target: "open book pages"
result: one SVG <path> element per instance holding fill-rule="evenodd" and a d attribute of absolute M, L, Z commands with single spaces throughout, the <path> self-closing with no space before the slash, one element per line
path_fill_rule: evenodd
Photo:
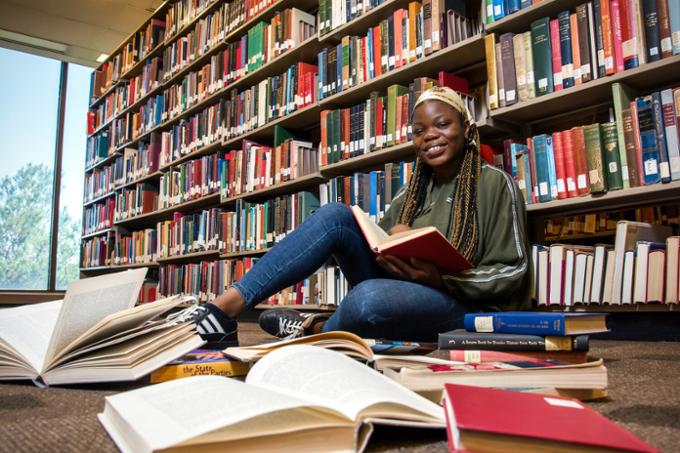
<path fill-rule="evenodd" d="M 285 346 L 305 344 L 338 351 L 352 357 L 370 361 L 373 359 L 373 353 L 370 347 L 370 344 L 358 336 L 352 333 L 344 331 L 335 331 L 306 336 L 290 340 L 285 340 L 252 346 L 242 347 L 230 347 L 224 350 L 224 354 L 242 361 L 255 361 L 260 359 L 269 353 Z"/>
<path fill-rule="evenodd" d="M 511 389 L 517 388 L 548 387 L 563 389 L 607 389 L 607 371 L 601 359 L 579 364 L 556 364 L 545 361 L 541 367 L 538 362 L 527 363 L 525 368 L 521 362 L 506 363 L 502 362 L 496 362 L 481 364 L 435 365 L 412 367 L 406 367 L 396 370 L 388 368 L 384 369 L 384 374 L 412 390 L 419 391 L 427 391 L 440 390 L 447 383 Z"/>
<path fill-rule="evenodd" d="M 442 408 L 395 383 L 368 367 L 337 352 L 304 345 L 295 345 L 275 350 L 254 365 L 244 383 L 232 378 L 210 376 L 192 377 L 168 382 L 107 397 L 103 413 L 99 414 L 100 421 L 123 452 L 150 452 L 171 448 L 175 451 L 195 451 L 198 447 L 233 452 L 296 452 L 361 451 L 365 446 L 370 431 L 370 423 L 384 423 L 410 426 L 443 428 L 445 424 Z"/>
<path fill-rule="evenodd" d="M 74 282 L 69 286 L 64 300 L 0 310 L 0 379 L 27 379 L 40 380 L 47 384 L 58 384 L 128 380 L 137 379 L 203 343 L 191 324 L 174 324 L 158 317 L 183 302 L 183 298 L 175 297 L 133 307 L 146 272 L 133 271 L 99 277 Z"/>

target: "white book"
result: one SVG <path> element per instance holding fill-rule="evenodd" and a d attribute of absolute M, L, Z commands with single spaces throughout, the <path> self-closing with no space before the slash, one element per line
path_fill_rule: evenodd
<path fill-rule="evenodd" d="M 649 242 L 639 242 L 636 247 L 635 270 L 633 301 L 635 303 L 645 303 L 647 299 L 647 273 L 649 249 Z"/>
<path fill-rule="evenodd" d="M 666 238 L 672 234 L 672 228 L 668 226 L 654 225 L 642 222 L 626 221 L 619 221 L 617 225 L 615 243 L 615 260 L 613 274 L 613 280 L 611 304 L 621 304 L 623 268 L 623 263 L 625 252 L 634 249 L 637 242 L 642 240 L 646 241 L 663 242 Z"/>
<path fill-rule="evenodd" d="M 635 252 L 631 250 L 632 251 L 626 251 L 624 258 L 624 262 L 622 282 L 622 289 L 621 304 L 631 304 L 633 296 L 634 273 L 635 267 Z"/>
<path fill-rule="evenodd" d="M 665 303 L 678 303 L 678 287 L 680 266 L 678 265 L 678 261 L 680 254 L 680 236 L 670 236 L 666 242 L 666 262 Z"/>
<path fill-rule="evenodd" d="M 143 376 L 203 344 L 191 324 L 178 324 L 162 321 L 146 324 L 183 301 L 178 297 L 165 299 L 133 308 L 147 271 L 146 267 L 128 271 L 75 281 L 69 285 L 63 300 L 0 310 L 0 380 L 30 379 L 38 383 L 47 385 L 135 380 Z"/>
<path fill-rule="evenodd" d="M 550 269 L 549 274 L 549 292 L 548 305 L 571 305 L 572 301 L 572 290 L 574 255 L 575 251 L 585 253 L 593 251 L 593 247 L 563 244 L 552 244 L 549 249 L 549 265 Z M 566 259 L 571 255 L 570 260 Z"/>
<path fill-rule="evenodd" d="M 363 451 L 374 424 L 425 427 L 443 429 L 446 425 L 442 408 L 366 366 L 337 352 L 305 345 L 292 345 L 269 353 L 252 367 L 245 381 L 216 376 L 199 376 L 171 381 L 106 397 L 104 410 L 98 418 L 122 452 L 151 452 L 177 447 L 186 449 L 215 450 L 234 452 L 262 451 L 291 452 Z"/>
<path fill-rule="evenodd" d="M 590 303 L 595 303 L 599 304 L 602 303 L 603 286 L 606 262 L 608 255 L 608 250 L 612 246 L 605 244 L 599 244 L 595 246 L 595 250 L 592 274 L 590 297 Z"/>
<path fill-rule="evenodd" d="M 563 284 L 564 290 L 563 303 L 565 306 L 569 306 L 573 305 L 573 286 L 574 276 L 575 254 L 574 250 L 567 250 L 565 259 L 564 274 L 564 279 Z"/>
<path fill-rule="evenodd" d="M 573 304 L 581 304 L 585 303 L 585 288 L 586 280 L 587 260 L 588 256 L 592 256 L 592 253 L 575 253 L 574 263 L 572 299 Z"/>
<path fill-rule="evenodd" d="M 602 304 L 611 304 L 611 299 L 613 283 L 613 276 L 614 264 L 615 252 L 613 248 L 607 250 L 607 254 L 603 281 Z"/>
<path fill-rule="evenodd" d="M 586 276 L 584 290 L 584 304 L 590 304 L 590 298 L 592 282 L 593 273 L 594 253 L 588 255 L 586 259 Z"/>

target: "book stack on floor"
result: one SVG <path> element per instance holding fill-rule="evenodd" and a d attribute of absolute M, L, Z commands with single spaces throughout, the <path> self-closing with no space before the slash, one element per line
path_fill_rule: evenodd
<path fill-rule="evenodd" d="M 606 331 L 605 314 L 511 312 L 468 314 L 465 318 L 465 330 L 456 330 L 439 334 L 439 351 L 434 355 L 450 363 L 422 365 L 384 370 L 385 374 L 413 390 L 434 396 L 443 390 L 444 383 L 453 383 L 573 396 L 585 400 L 605 397 L 607 393 L 607 371 L 601 360 L 588 360 L 587 355 L 589 340 L 588 334 Z"/>

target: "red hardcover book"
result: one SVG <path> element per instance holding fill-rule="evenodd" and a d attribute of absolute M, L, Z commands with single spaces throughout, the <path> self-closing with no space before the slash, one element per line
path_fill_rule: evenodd
<path fill-rule="evenodd" d="M 553 75 L 554 91 L 558 91 L 563 89 L 562 80 L 562 70 L 561 47 L 560 40 L 559 23 L 558 19 L 554 19 L 549 22 L 550 28 L 551 47 L 552 57 L 552 65 Z"/>
<path fill-rule="evenodd" d="M 402 67 L 402 15 L 403 9 L 399 9 L 393 12 L 394 32 L 394 36 L 390 38 L 394 40 L 395 67 Z"/>
<path fill-rule="evenodd" d="M 552 134 L 556 177 L 557 183 L 558 199 L 564 199 L 568 197 L 566 186 L 566 174 L 565 167 L 564 150 L 562 140 L 562 132 L 556 132 Z"/>
<path fill-rule="evenodd" d="M 610 6 L 610 10 L 612 29 L 612 37 L 614 53 L 614 62 L 615 72 L 620 72 L 624 71 L 623 53 L 622 42 L 623 44 L 622 31 L 622 21 L 620 5 L 620 0 L 611 0 Z"/>
<path fill-rule="evenodd" d="M 571 129 L 571 137 L 576 170 L 576 180 L 577 190 L 579 195 L 586 195 L 590 193 L 590 187 L 585 146 L 585 139 L 583 127 L 575 127 Z"/>
<path fill-rule="evenodd" d="M 658 450 L 602 415 L 574 399 L 488 388 L 449 384 L 445 384 L 443 405 L 447 421 L 447 433 L 451 452 L 475 451 L 479 453 L 498 451 L 498 446 L 507 451 L 580 451 L 588 447 L 634 452 L 657 452 Z"/>
<path fill-rule="evenodd" d="M 667 0 L 657 0 L 658 17 L 659 31 L 659 35 L 662 58 L 667 58 L 672 56 L 672 36 L 670 26 L 669 12 Z"/>
<path fill-rule="evenodd" d="M 370 218 L 362 209 L 355 205 L 352 210 L 356 220 L 369 245 L 374 252 L 380 255 L 390 255 L 402 259 L 408 263 L 413 258 L 432 263 L 443 271 L 450 272 L 457 272 L 474 267 L 435 227 L 429 227 L 413 229 L 399 234 L 389 235 L 385 232 L 375 223 Z"/>
<path fill-rule="evenodd" d="M 376 26 L 372 28 L 373 36 L 373 48 L 374 56 L 373 60 L 374 68 L 374 74 L 376 78 L 382 74 L 381 55 L 381 47 L 380 43 L 381 41 L 380 26 Z"/>
<path fill-rule="evenodd" d="M 562 144 L 564 163 L 566 188 L 568 197 L 575 197 L 579 195 L 577 187 L 577 179 L 576 162 L 573 143 L 573 138 L 571 130 L 565 130 L 560 133 L 562 137 Z"/>
<path fill-rule="evenodd" d="M 580 48 L 578 24 L 578 19 L 576 13 L 572 13 L 570 16 L 570 32 L 572 48 L 572 53 L 574 73 L 574 80 L 576 85 L 582 84 L 582 65 L 581 61 Z"/>
<path fill-rule="evenodd" d="M 602 25 L 603 45 L 606 75 L 612 75 L 615 71 L 614 60 L 613 31 L 611 19 L 610 4 L 608 0 L 600 1 L 600 12 Z"/>
<path fill-rule="evenodd" d="M 437 76 L 437 82 L 439 86 L 445 87 L 449 87 L 455 91 L 468 94 L 469 92 L 469 84 L 467 80 L 461 77 L 444 71 L 440 71 Z"/>

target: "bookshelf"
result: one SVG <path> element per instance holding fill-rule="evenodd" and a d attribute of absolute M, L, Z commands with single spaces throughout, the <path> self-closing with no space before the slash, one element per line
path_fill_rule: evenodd
<path fill-rule="evenodd" d="M 585 0 L 542 0 L 535 4 L 484 26 L 483 32 L 427 55 L 332 95 L 327 95 L 314 103 L 235 136 L 229 136 L 225 131 L 212 142 L 196 147 L 139 179 L 115 187 L 113 191 L 84 203 L 84 208 L 94 205 L 123 189 L 134 187 L 138 183 L 155 183 L 166 172 L 184 163 L 204 156 L 240 148 L 244 139 L 271 145 L 276 127 L 280 126 L 307 133 L 317 146 L 321 110 L 344 108 L 363 102 L 375 91 L 383 92 L 393 84 L 406 84 L 418 77 L 435 77 L 439 70 L 462 74 L 474 85 L 486 82 L 485 34 L 519 33 L 527 31 L 534 20 L 547 16 L 554 18 L 560 12 L 581 5 Z M 576 111 L 587 111 L 611 104 L 611 83 L 622 82 L 641 91 L 669 86 L 679 81 L 680 54 L 503 108 L 491 110 L 477 124 L 482 138 L 498 145 L 502 139 L 525 133 L 533 126 L 568 117 Z M 150 128 L 118 147 L 109 149 L 109 155 L 88 167 L 86 173 L 113 163 L 123 150 L 149 141 L 153 134 L 165 133 L 178 124 L 211 106 L 218 105 L 235 89 L 247 89 L 273 76 L 281 74 L 297 62 L 317 63 L 317 53 L 336 44 L 345 36 L 361 35 L 401 8 L 408 8 L 409 0 L 386 0 L 379 5 L 322 35 L 316 34 L 258 68 L 217 87 L 184 110 Z M 167 208 L 116 221 L 114 227 L 83 236 L 82 240 L 104 235 L 121 227 L 131 230 L 154 227 L 156 222 L 171 219 L 175 213 L 191 214 L 206 208 L 233 209 L 238 201 L 260 202 L 306 190 L 316 191 L 319 185 L 336 177 L 379 168 L 386 163 L 411 159 L 414 150 L 410 143 L 402 143 L 320 167 L 318 172 L 257 190 L 225 198 L 215 193 Z M 678 199 L 680 195 L 680 181 L 613 191 L 607 193 L 527 205 L 530 228 L 535 229 L 546 217 L 641 206 Z M 188 74 L 201 68 L 231 43 L 238 40 L 256 23 L 270 20 L 276 12 L 292 7 L 316 13 L 319 0 L 280 0 L 272 2 L 250 18 L 227 32 L 213 45 L 144 94 L 132 104 L 125 106 L 88 136 L 101 134 L 118 119 L 135 112 L 166 89 L 181 82 Z M 140 74 L 149 58 L 163 57 L 163 50 L 191 32 L 202 19 L 220 10 L 228 2 L 214 0 L 128 69 L 89 105 L 94 109 L 127 80 Z M 266 253 L 265 249 L 231 253 L 210 250 L 157 259 L 151 266 L 256 257 Z M 673 311 L 673 305 L 650 304 L 618 307 L 608 306 L 567 307 L 568 311 L 590 310 L 618 312 Z M 81 268 L 83 274 L 111 271 L 138 265 Z M 149 18 L 163 18 L 174 2 L 166 1 Z M 475 15 L 482 5 L 479 0 L 465 0 L 469 13 Z M 113 58 L 138 31 L 146 27 L 148 20 L 111 54 Z M 296 309 L 327 309 L 325 305 L 296 305 Z M 261 304 L 257 308 L 275 308 L 279 305 Z"/>

